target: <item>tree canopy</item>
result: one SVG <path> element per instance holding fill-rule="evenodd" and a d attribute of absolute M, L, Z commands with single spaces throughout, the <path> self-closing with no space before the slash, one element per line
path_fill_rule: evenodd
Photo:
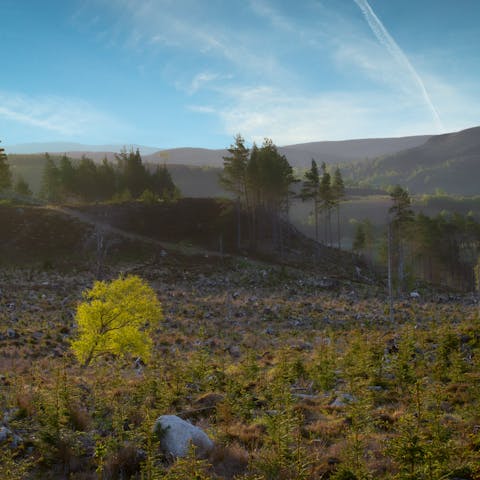
<path fill-rule="evenodd" d="M 47 153 L 42 178 L 41 196 L 48 201 L 53 202 L 76 199 L 89 202 L 109 200 L 113 198 L 140 199 L 147 190 L 149 193 L 148 198 L 156 198 L 170 199 L 178 197 L 178 191 L 167 168 L 163 166 L 147 166 L 143 164 L 141 156 L 138 150 L 136 152 L 123 150 L 116 157 L 116 164 L 110 163 L 105 157 L 100 164 L 85 156 L 78 160 L 73 160 L 65 155 L 62 156 L 58 164 Z"/>
<path fill-rule="evenodd" d="M 160 303 L 151 287 L 137 276 L 128 276 L 119 278 L 111 282 L 96 281 L 91 289 L 84 292 L 84 301 L 77 306 L 76 317 L 78 328 L 77 338 L 72 341 L 72 349 L 79 362 L 85 366 L 102 356 L 111 355 L 122 357 L 131 355 L 138 356 L 147 361 L 150 357 L 152 342 L 148 329 L 153 326 L 157 326 L 163 318 L 162 309 Z"/>
<path fill-rule="evenodd" d="M 9 164 L 8 163 L 4 148 L 0 147 L 0 192 L 6 190 L 10 188 L 12 184 L 12 176 Z"/>
<path fill-rule="evenodd" d="M 268 230 L 275 241 L 281 241 L 281 227 L 280 216 L 289 211 L 289 199 L 292 194 L 290 187 L 295 180 L 293 170 L 285 156 L 279 153 L 277 148 L 271 139 L 266 138 L 260 148 L 254 143 L 251 149 L 245 148 L 245 141 L 239 133 L 228 150 L 230 155 L 224 157 L 224 168 L 220 178 L 222 185 L 235 196 L 248 216 L 250 242 L 255 243 L 260 236 L 265 236 Z M 265 228 L 267 224 L 271 225 L 270 229 Z"/>

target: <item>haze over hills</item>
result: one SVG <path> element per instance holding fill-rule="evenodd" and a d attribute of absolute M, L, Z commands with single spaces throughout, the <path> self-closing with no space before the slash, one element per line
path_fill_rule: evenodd
<path fill-rule="evenodd" d="M 66 142 L 43 142 L 38 143 L 28 143 L 13 145 L 3 145 L 7 153 L 18 154 L 53 153 L 62 153 L 72 154 L 78 152 L 86 154 L 102 154 L 102 159 L 105 153 L 119 152 L 124 147 L 128 148 L 139 149 L 142 155 L 148 155 L 161 150 L 157 147 L 153 147 L 133 144 L 121 145 L 87 145 L 78 143 Z"/>
<path fill-rule="evenodd" d="M 305 168 L 309 166 L 312 158 L 321 163 L 335 164 L 368 158 L 373 158 L 394 153 L 424 144 L 431 136 L 422 135 L 409 137 L 364 139 L 337 141 L 324 141 L 284 146 L 279 148 L 280 153 L 285 155 L 293 167 Z M 177 148 L 160 150 L 154 147 L 127 145 L 127 149 L 139 149 L 146 162 L 155 163 L 179 164 L 193 166 L 212 166 L 221 167 L 223 163 L 223 156 L 228 155 L 227 149 Z M 118 152 L 125 146 L 119 145 L 101 145 L 97 146 L 67 143 L 45 143 L 12 145 L 6 147 L 7 153 L 13 154 L 50 153 L 66 153 L 73 158 L 80 158 L 83 154 L 95 160 L 102 160 L 105 156 L 110 160 L 114 158 L 114 152 Z"/>
<path fill-rule="evenodd" d="M 350 176 L 355 180 L 377 186 L 384 186 L 390 184 L 399 184 L 408 188 L 413 193 L 433 193 L 439 189 L 451 194 L 462 195 L 480 195 L 480 186 L 478 180 L 480 176 L 480 127 L 476 127 L 458 132 L 434 136 L 428 139 L 424 144 L 367 162 L 361 162 L 352 167 L 346 166 L 346 174 Z"/>
<path fill-rule="evenodd" d="M 313 157 L 320 164 L 323 160 L 329 165 L 339 164 L 344 177 L 358 184 L 383 188 L 388 185 L 400 184 L 414 193 L 433 193 L 439 189 L 454 195 L 480 195 L 478 180 L 480 176 L 480 126 L 458 132 L 440 135 L 377 139 L 366 139 L 329 142 L 317 142 L 279 147 L 279 151 L 286 156 L 293 167 L 308 168 Z M 180 148 L 152 151 L 152 147 L 142 147 L 147 153 L 142 154 L 144 163 L 167 164 L 175 181 L 185 196 L 217 196 L 223 193 L 218 183 L 218 173 L 223 164 L 222 157 L 229 154 L 226 149 L 213 150 L 197 148 Z M 38 191 L 45 158 L 43 154 L 14 154 L 11 147 L 7 150 L 14 175 L 22 175 L 29 183 L 34 191 Z M 112 162 L 115 158 L 115 151 L 120 151 L 122 147 L 112 148 L 108 151 L 100 151 L 100 147 L 77 145 L 85 149 L 76 151 L 60 150 L 73 158 L 79 158 L 84 155 L 100 162 L 105 156 Z M 52 144 L 51 154 L 56 152 L 53 146 L 60 144 Z M 74 144 L 62 144 L 66 147 Z"/>
<path fill-rule="evenodd" d="M 372 159 L 383 155 L 387 155 L 424 144 L 432 136 L 424 135 L 419 136 L 414 136 L 391 138 L 355 139 L 351 140 L 335 141 L 315 142 L 286 146 L 279 149 L 281 153 L 287 157 L 292 166 L 303 167 L 309 167 L 312 157 L 318 162 L 324 162 L 328 164 L 334 164 L 345 163 L 357 160 L 362 160 L 368 158 Z"/>

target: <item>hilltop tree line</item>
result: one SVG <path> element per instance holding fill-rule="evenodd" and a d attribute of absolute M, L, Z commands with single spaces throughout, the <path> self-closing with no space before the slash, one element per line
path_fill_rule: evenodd
<path fill-rule="evenodd" d="M 11 169 L 4 149 L 0 147 L 0 193 L 11 190 L 13 186 L 14 192 L 20 195 L 24 196 L 28 196 L 32 194 L 32 193 L 26 181 L 22 177 L 18 177 L 15 183 L 13 182 Z"/>
<path fill-rule="evenodd" d="M 139 150 L 127 152 L 124 148 L 120 153 L 115 155 L 116 163 L 111 163 L 105 158 L 99 165 L 85 155 L 79 160 L 70 159 L 67 155 L 63 155 L 59 160 L 55 160 L 46 152 L 45 157 L 45 164 L 42 175 L 41 187 L 39 197 L 49 202 L 56 202 L 78 200 L 89 202 L 110 200 L 114 199 L 121 200 L 144 199 L 142 200 L 172 199 L 178 197 L 179 193 L 166 166 L 155 165 L 149 168 L 143 163 Z M 31 196 L 32 192 L 28 184 L 22 177 L 18 176 L 14 185 L 12 178 L 12 173 L 4 149 L 0 147 L 0 192 L 12 191 L 22 196 Z"/>
<path fill-rule="evenodd" d="M 254 246 L 261 239 L 269 235 L 275 245 L 282 242 L 282 225 L 281 218 L 288 213 L 291 184 L 295 182 L 293 170 L 285 156 L 280 154 L 276 147 L 270 139 L 266 139 L 260 148 L 255 145 L 250 149 L 246 148 L 244 140 L 241 135 L 236 135 L 234 144 L 228 149 L 230 156 L 224 157 L 224 168 L 220 180 L 225 189 L 233 193 L 236 197 L 237 219 L 237 247 L 240 248 L 243 240 L 241 218 L 243 213 L 247 220 L 247 235 L 250 246 Z"/>
<path fill-rule="evenodd" d="M 178 192 L 166 167 L 157 165 L 151 172 L 143 163 L 138 149 L 136 152 L 123 150 L 120 154 L 116 154 L 116 164 L 111 163 L 105 158 L 100 164 L 96 164 L 93 160 L 84 156 L 76 162 L 64 154 L 57 164 L 47 153 L 42 178 L 40 196 L 50 202 L 55 202 L 78 199 L 86 202 L 119 199 L 126 200 L 144 198 L 174 198 Z"/>
<path fill-rule="evenodd" d="M 235 195 L 237 207 L 237 245 L 239 249 L 245 237 L 251 246 L 255 246 L 261 239 L 270 238 L 277 247 L 283 249 L 284 230 L 292 198 L 300 198 L 304 200 L 312 200 L 314 205 L 315 237 L 319 241 L 319 223 L 321 214 L 325 214 L 325 228 L 324 243 L 333 244 L 332 223 L 332 212 L 335 208 L 338 216 L 340 202 L 344 195 L 344 186 L 340 171 L 336 170 L 332 178 L 323 162 L 321 176 L 313 159 L 311 169 L 306 172 L 300 194 L 291 187 L 300 180 L 294 177 L 293 170 L 286 157 L 280 154 L 271 139 L 266 138 L 260 148 L 254 143 L 251 149 L 246 148 L 244 139 L 239 133 L 228 150 L 231 155 L 223 157 L 224 166 L 220 181 L 224 188 Z M 247 234 L 242 234 L 242 212 L 247 219 Z"/>

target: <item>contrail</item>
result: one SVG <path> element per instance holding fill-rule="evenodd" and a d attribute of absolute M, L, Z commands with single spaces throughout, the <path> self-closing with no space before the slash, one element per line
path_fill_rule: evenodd
<path fill-rule="evenodd" d="M 402 50 L 388 32 L 369 4 L 367 0 L 354 0 L 362 12 L 372 31 L 379 41 L 390 53 L 396 62 L 403 66 L 410 74 L 415 82 L 418 86 L 426 104 L 430 110 L 437 128 L 441 132 L 445 130 L 439 115 L 430 97 L 422 80 L 409 60 Z"/>

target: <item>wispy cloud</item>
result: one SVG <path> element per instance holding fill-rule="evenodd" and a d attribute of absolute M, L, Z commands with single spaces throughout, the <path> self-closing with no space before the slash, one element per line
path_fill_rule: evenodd
<path fill-rule="evenodd" d="M 284 16 L 275 9 L 272 5 L 265 1 L 259 0 L 250 0 L 249 4 L 251 9 L 253 13 L 265 19 L 269 22 L 275 27 L 288 32 L 295 32 L 295 27 L 291 20 Z"/>
<path fill-rule="evenodd" d="M 125 45 L 137 45 L 141 41 L 152 47 L 164 47 L 192 52 L 203 56 L 205 60 L 217 59 L 229 62 L 225 69 L 229 73 L 229 65 L 244 71 L 275 77 L 288 76 L 290 71 L 281 64 L 276 57 L 265 48 L 258 48 L 259 32 L 243 28 L 233 29 L 221 22 L 213 6 L 185 0 L 177 4 L 167 0 L 108 0 L 109 7 L 121 12 L 122 20 L 129 33 Z M 259 36 L 264 42 L 264 35 Z"/>
<path fill-rule="evenodd" d="M 357 137 L 376 136 L 375 130 L 380 119 L 379 112 L 370 106 L 376 101 L 384 103 L 385 99 L 378 97 L 374 99 L 368 96 L 360 99 L 354 95 L 341 92 L 332 92 L 311 96 L 298 93 L 286 95 L 282 90 L 265 85 L 263 86 L 226 88 L 222 95 L 230 100 L 224 106 L 218 107 L 211 105 L 201 106 L 197 105 L 189 107 L 194 111 L 217 116 L 221 120 L 224 130 L 231 135 L 240 132 L 248 139 L 260 143 L 264 137 L 271 137 L 278 145 L 316 141 L 323 139 L 337 140 L 351 138 L 351 131 L 357 131 Z M 390 111 L 384 111 L 385 117 L 393 113 Z"/>
<path fill-rule="evenodd" d="M 119 122 L 108 115 L 99 111 L 83 100 L 48 95 L 42 96 L 29 96 L 17 93 L 7 92 L 0 92 L 0 117 L 31 127 L 37 127 L 64 136 L 73 137 L 96 131 L 100 127 L 104 129 L 115 126 L 119 127 Z"/>
<path fill-rule="evenodd" d="M 124 36 L 123 47 L 137 49 L 140 45 L 168 61 L 162 68 L 162 73 L 177 92 L 185 95 L 183 102 L 190 111 L 215 116 L 224 132 L 230 135 L 240 132 L 250 139 L 258 141 L 268 135 L 280 144 L 328 139 L 424 133 L 443 130 L 439 111 L 451 127 L 450 114 L 455 107 L 441 93 L 446 92 L 462 106 L 469 107 L 473 102 L 455 85 L 450 85 L 424 63 L 409 59 L 372 9 L 367 0 L 355 0 L 338 8 L 337 1 L 307 2 L 299 6 L 301 12 L 292 16 L 277 2 L 262 0 L 234 3 L 243 16 L 243 22 L 217 13 L 215 9 L 223 10 L 221 4 L 200 4 L 194 0 L 95 0 L 116 11 L 115 36 L 118 40 L 119 23 Z M 358 15 L 355 5 L 359 8 L 363 16 Z M 249 15 L 253 21 L 244 23 Z M 323 82 L 322 72 L 328 80 Z"/>
<path fill-rule="evenodd" d="M 176 82 L 176 87 L 181 90 L 185 91 L 188 95 L 192 95 L 196 93 L 200 90 L 219 82 L 231 79 L 234 76 L 230 75 L 226 75 L 212 72 L 204 71 L 206 72 L 200 72 L 194 75 L 194 76 L 190 81 L 186 82 L 180 81 Z"/>
<path fill-rule="evenodd" d="M 433 103 L 422 79 L 415 69 L 406 55 L 389 33 L 380 20 L 376 15 L 367 0 L 354 0 L 362 12 L 372 31 L 380 43 L 386 48 L 397 63 L 408 72 L 413 80 L 417 85 L 424 100 L 431 112 L 432 116 L 439 131 L 444 130 L 440 117 Z"/>

